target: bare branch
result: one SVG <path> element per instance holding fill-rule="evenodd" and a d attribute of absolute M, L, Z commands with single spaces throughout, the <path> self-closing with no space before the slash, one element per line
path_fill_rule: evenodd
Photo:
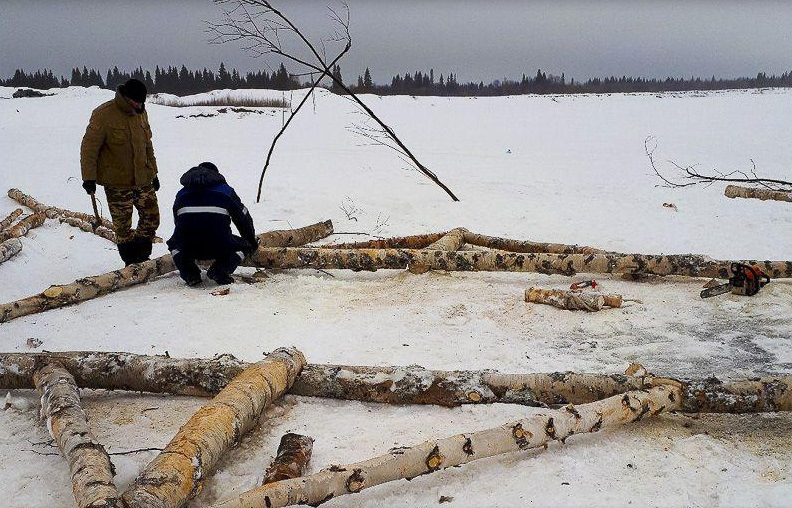
<path fill-rule="evenodd" d="M 683 166 L 671 160 L 667 161 L 677 169 L 680 174 L 681 181 L 672 181 L 661 173 L 657 167 L 654 156 L 654 152 L 657 147 L 657 142 L 653 136 L 648 136 L 644 142 L 646 155 L 655 174 L 664 182 L 663 187 L 674 188 L 679 188 L 697 185 L 709 186 L 717 182 L 731 182 L 757 185 L 769 190 L 791 192 L 792 182 L 782 180 L 759 177 L 756 172 L 755 162 L 751 159 L 752 169 L 748 172 L 737 169 L 727 173 L 714 169 L 711 174 L 702 173 L 693 165 Z"/>
<path fill-rule="evenodd" d="M 234 3 L 241 7 L 243 15 L 235 15 L 238 9 L 226 10 L 223 22 L 216 24 L 209 23 L 209 31 L 215 35 L 211 42 L 220 43 L 235 41 L 244 41 L 248 44 L 245 49 L 260 56 L 266 53 L 271 53 L 305 66 L 331 78 L 335 85 L 346 94 L 379 125 L 398 147 L 401 153 L 409 159 L 411 164 L 418 170 L 439 186 L 455 201 L 459 200 L 447 186 L 441 182 L 435 174 L 420 162 L 388 126 L 336 76 L 333 75 L 331 68 L 334 64 L 328 65 L 318 50 L 291 21 L 267 0 L 215 0 L 217 4 Z M 280 39 L 280 31 L 290 32 L 300 40 L 314 57 L 319 64 L 313 64 L 285 50 Z M 346 18 L 330 8 L 332 18 L 343 30 L 334 34 L 331 40 L 346 41 L 347 46 L 351 46 L 351 36 L 349 30 L 349 7 L 343 3 L 346 13 Z M 260 8 L 263 15 L 268 15 L 267 19 L 276 18 L 271 22 L 258 23 L 254 16 L 247 11 L 245 5 L 251 5 Z"/>

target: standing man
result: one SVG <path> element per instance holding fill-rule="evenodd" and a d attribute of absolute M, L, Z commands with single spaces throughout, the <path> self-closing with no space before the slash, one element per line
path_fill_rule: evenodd
<path fill-rule="evenodd" d="M 99 106 L 93 111 L 81 144 L 81 169 L 84 188 L 89 195 L 95 194 L 97 184 L 104 186 L 108 206 L 116 236 L 119 254 L 126 265 L 142 262 L 149 259 L 155 234 L 160 222 L 160 217 L 156 193 L 160 186 L 157 176 L 157 166 L 152 144 L 152 133 L 144 105 L 147 93 L 145 85 L 137 79 L 131 79 L 118 87 L 115 98 Z M 137 229 L 132 230 L 132 211 L 133 205 L 139 216 Z"/>

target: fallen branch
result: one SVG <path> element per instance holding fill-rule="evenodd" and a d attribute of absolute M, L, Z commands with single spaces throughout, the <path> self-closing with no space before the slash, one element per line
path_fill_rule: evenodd
<path fill-rule="evenodd" d="M 424 264 L 433 270 L 462 271 L 505 271 L 571 275 L 578 273 L 622 273 L 729 278 L 731 261 L 721 261 L 698 255 L 591 254 L 514 253 L 502 251 L 449 251 L 405 249 L 355 249 L 307 248 L 260 248 L 248 261 L 251 265 L 263 268 L 293 269 L 298 268 L 327 269 L 345 269 L 374 271 L 378 269 L 403 269 L 412 264 Z M 767 261 L 745 260 L 739 262 L 756 265 L 773 278 L 792 278 L 792 261 Z"/>
<path fill-rule="evenodd" d="M 42 417 L 46 418 L 49 431 L 69 465 L 74 495 L 79 508 L 108 508 L 121 506 L 119 495 L 113 480 L 115 469 L 105 449 L 96 439 L 91 432 L 81 405 L 78 389 L 73 377 L 61 366 L 53 362 L 37 370 L 34 375 L 35 385 L 41 396 Z"/>
<path fill-rule="evenodd" d="M 0 221 L 0 233 L 5 229 L 19 217 L 23 212 L 22 208 L 17 208 L 12 212 L 5 218 Z"/>
<path fill-rule="evenodd" d="M 425 442 L 416 446 L 395 448 L 388 453 L 362 462 L 341 466 L 332 466 L 313 475 L 262 486 L 246 492 L 237 498 L 218 503 L 215 508 L 245 508 L 256 506 L 275 508 L 299 504 L 317 505 L 335 497 L 360 491 L 373 486 L 400 479 L 409 479 L 450 467 L 458 466 L 478 459 L 545 446 L 552 441 L 564 441 L 572 435 L 599 431 L 601 428 L 639 421 L 646 416 L 655 416 L 664 411 L 679 410 L 680 395 L 678 389 L 666 385 L 646 391 L 632 391 L 625 394 L 578 406 L 570 405 L 560 410 L 551 410 L 494 428 Z"/>
<path fill-rule="evenodd" d="M 140 474 L 122 496 L 127 508 L 175 508 L 184 506 L 187 501 L 199 493 L 203 483 L 224 453 L 244 434 L 253 427 L 263 409 L 287 391 L 305 364 L 305 358 L 297 349 L 283 348 L 270 353 L 264 360 L 251 365 L 239 374 L 208 404 L 199 409 L 182 427 L 166 447 Z"/>
<path fill-rule="evenodd" d="M 52 206 L 45 205 L 39 202 L 34 198 L 22 192 L 19 189 L 13 188 L 8 190 L 8 196 L 21 204 L 37 212 L 45 213 L 46 217 L 52 219 L 62 217 L 71 217 L 83 220 L 90 223 L 97 221 L 94 215 L 73 211 Z M 112 229 L 112 220 L 101 217 L 101 226 Z"/>
<path fill-rule="evenodd" d="M 79 303 L 122 289 L 146 282 L 156 277 L 176 270 L 170 253 L 160 257 L 103 274 L 79 279 L 69 284 L 61 285 L 54 285 L 40 293 L 26 298 L 0 305 L 0 324 L 19 317 Z M 262 246 L 278 246 L 299 245 L 321 239 L 332 233 L 332 221 L 327 221 L 296 229 L 273 231 L 258 235 Z"/>
<path fill-rule="evenodd" d="M 12 226 L 0 232 L 0 243 L 12 238 L 18 238 L 24 236 L 32 229 L 41 226 L 47 217 L 42 213 L 35 213 L 20 220 Z"/>
<path fill-rule="evenodd" d="M 450 371 L 428 370 L 418 366 L 360 366 L 307 364 L 289 392 L 296 395 L 395 404 L 430 404 L 451 407 L 463 404 L 496 403 L 512 403 L 533 406 L 588 403 L 628 391 L 671 383 L 682 388 L 682 409 L 690 412 L 743 413 L 792 411 L 792 376 L 767 377 L 749 380 L 722 382 L 716 378 L 685 380 L 646 375 L 637 377 L 618 374 L 556 373 L 509 374 L 490 371 Z M 40 364 L 56 361 L 72 374 L 80 387 L 94 389 L 124 390 L 199 396 L 210 396 L 217 393 L 248 365 L 227 354 L 211 359 L 175 359 L 171 357 L 90 351 L 50 353 L 0 353 L 0 390 L 33 389 L 33 373 Z"/>
<path fill-rule="evenodd" d="M 275 459 L 265 473 L 262 485 L 288 479 L 298 478 L 302 476 L 311 458 L 314 439 L 310 437 L 294 433 L 288 433 L 283 435 L 280 441 Z"/>
<path fill-rule="evenodd" d="M 12 238 L 0 243 L 0 264 L 8 260 L 19 253 L 22 249 L 22 241 L 18 238 Z"/>
<path fill-rule="evenodd" d="M 761 188 L 751 188 L 732 185 L 728 185 L 724 191 L 725 197 L 734 198 L 738 197 L 743 198 L 747 198 L 763 200 L 771 200 L 792 202 L 792 191 L 776 190 Z"/>

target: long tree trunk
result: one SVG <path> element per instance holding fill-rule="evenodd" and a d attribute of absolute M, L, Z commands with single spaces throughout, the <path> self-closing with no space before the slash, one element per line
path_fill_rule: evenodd
<path fill-rule="evenodd" d="M 140 263 L 130 265 L 122 269 L 99 275 L 79 279 L 69 284 L 52 286 L 38 294 L 19 300 L 0 305 L 0 323 L 9 321 L 18 317 L 75 304 L 122 289 L 142 283 L 175 270 L 175 266 L 170 253 L 158 258 Z M 296 229 L 273 231 L 259 235 L 261 245 L 268 247 L 283 247 L 307 243 L 318 240 L 332 234 L 332 221 L 327 221 Z"/>
<path fill-rule="evenodd" d="M 46 418 L 47 427 L 69 465 L 75 499 L 79 508 L 101 508 L 122 507 L 120 497 L 113 480 L 115 469 L 105 449 L 96 439 L 90 431 L 85 413 L 81 405 L 78 389 L 74 379 L 64 368 L 56 363 L 50 363 L 37 370 L 34 375 L 35 385 L 41 396 L 42 417 Z"/>
<path fill-rule="evenodd" d="M 118 290 L 145 282 L 158 276 L 176 270 L 172 258 L 169 254 L 152 260 L 130 265 L 124 268 L 103 274 L 79 279 L 69 284 L 52 286 L 40 293 L 20 300 L 0 305 L 0 323 L 9 321 L 19 317 L 86 301 Z"/>
<path fill-rule="evenodd" d="M 8 191 L 8 196 L 21 204 L 30 208 L 36 212 L 40 212 L 45 214 L 47 218 L 72 217 L 91 223 L 97 220 L 95 216 L 81 212 L 77 212 L 52 206 L 45 205 L 39 202 L 34 198 L 22 192 L 18 189 L 13 188 Z M 112 229 L 112 220 L 100 216 L 101 226 Z"/>
<path fill-rule="evenodd" d="M 12 257 L 18 254 L 22 249 L 22 241 L 18 238 L 12 238 L 0 243 L 0 264 L 8 260 Z"/>
<path fill-rule="evenodd" d="M 445 235 L 425 248 L 427 250 L 435 250 L 451 252 L 458 251 L 464 244 L 464 237 L 466 230 L 463 228 L 457 228 L 450 231 Z M 419 274 L 425 273 L 431 269 L 428 265 L 420 263 L 413 263 L 408 266 L 408 270 L 412 273 Z"/>
<path fill-rule="evenodd" d="M 465 231 L 464 242 L 468 244 L 504 251 L 522 253 L 544 253 L 567 254 L 604 254 L 606 251 L 587 246 L 569 245 L 554 243 L 523 241 L 484 235 Z"/>
<path fill-rule="evenodd" d="M 275 508 L 299 504 L 318 505 L 333 498 L 399 479 L 409 479 L 450 467 L 458 466 L 478 459 L 545 446 L 552 441 L 564 441 L 575 434 L 595 432 L 602 428 L 638 421 L 645 417 L 679 409 L 680 393 L 674 386 L 663 386 L 644 391 L 633 391 L 599 401 L 578 406 L 570 405 L 558 410 L 551 410 L 494 428 L 425 442 L 415 446 L 394 448 L 389 453 L 357 463 L 341 466 L 336 465 L 312 475 L 262 486 L 246 492 L 237 498 L 218 503 L 213 508 L 245 508 L 260 507 Z"/>
<path fill-rule="evenodd" d="M 24 212 L 21 208 L 17 208 L 6 217 L 0 221 L 0 232 L 7 228 L 11 224 Z"/>
<path fill-rule="evenodd" d="M 60 217 L 59 221 L 82 230 L 89 233 L 95 234 L 112 242 L 117 243 L 115 232 L 111 229 L 100 225 L 96 227 L 92 226 L 92 224 L 82 219 L 74 217 Z"/>
<path fill-rule="evenodd" d="M 18 238 L 24 236 L 32 229 L 41 226 L 47 218 L 43 213 L 35 213 L 22 219 L 12 226 L 0 232 L 0 243 L 12 238 Z"/>
<path fill-rule="evenodd" d="M 128 508 L 179 508 L 200 492 L 204 480 L 213 470 L 222 455 L 247 432 L 251 429 L 264 409 L 289 389 L 305 364 L 305 358 L 298 350 L 291 348 L 282 348 L 271 353 L 263 360 L 249 366 L 239 374 L 208 404 L 199 409 L 182 427 L 166 447 L 141 473 L 122 496 Z"/>
<path fill-rule="evenodd" d="M 398 404 L 430 404 L 451 407 L 463 404 L 494 403 L 510 403 L 534 406 L 587 403 L 628 391 L 666 384 L 680 387 L 683 395 L 682 406 L 685 411 L 694 412 L 739 413 L 792 411 L 792 375 L 723 382 L 713 377 L 705 379 L 677 379 L 648 375 L 637 377 L 618 374 L 560 373 L 501 373 L 489 371 L 452 371 L 430 370 L 417 366 L 363 366 L 308 364 L 289 391 L 295 395 Z M 248 365 L 227 354 L 210 359 L 176 359 L 168 357 L 106 352 L 85 351 L 49 353 L 0 353 L 0 390 L 33 388 L 33 375 L 38 365 L 56 360 L 73 375 L 78 385 L 84 388 L 138 391 L 212 397 Z"/>
<path fill-rule="evenodd" d="M 572 275 L 579 273 L 635 273 L 661 275 L 675 275 L 729 278 L 731 261 L 718 261 L 702 255 L 584 254 L 520 253 L 500 251 L 462 251 L 450 252 L 435 250 L 397 249 L 355 249 L 307 248 L 260 248 L 250 259 L 251 264 L 264 268 L 294 269 L 293 268 L 374 270 L 381 269 L 403 269 L 414 263 L 426 264 L 433 270 L 464 271 L 506 271 Z M 772 278 L 792 278 L 792 261 L 767 261 L 745 260 L 740 262 L 757 265 Z"/>
<path fill-rule="evenodd" d="M 340 249 L 422 249 L 435 242 L 447 234 L 447 232 L 441 232 L 439 233 L 433 233 L 390 238 L 350 243 L 333 244 L 331 248 Z"/>
<path fill-rule="evenodd" d="M 724 193 L 726 197 L 733 198 L 739 197 L 742 198 L 750 198 L 762 200 L 774 200 L 779 201 L 792 202 L 792 192 L 759 188 L 751 188 L 733 185 L 727 185 Z"/>
<path fill-rule="evenodd" d="M 282 436 L 275 459 L 265 473 L 262 483 L 263 485 L 283 480 L 301 477 L 304 473 L 307 466 L 311 458 L 314 439 L 310 437 L 294 433 L 288 433 Z"/>

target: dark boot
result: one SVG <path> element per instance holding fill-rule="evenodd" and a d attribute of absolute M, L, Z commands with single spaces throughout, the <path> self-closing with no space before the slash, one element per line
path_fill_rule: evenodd
<path fill-rule="evenodd" d="M 134 240 L 132 241 L 124 242 L 117 245 L 119 254 L 121 258 L 124 262 L 126 266 L 128 266 L 133 263 L 135 263 L 137 249 L 137 245 Z"/>
<path fill-rule="evenodd" d="M 218 284 L 222 285 L 226 284 L 230 284 L 234 282 L 231 275 L 244 258 L 244 253 L 240 251 L 232 251 L 221 257 L 217 258 L 207 271 L 207 277 L 213 280 Z"/>
<path fill-rule="evenodd" d="M 152 243 L 151 239 L 139 237 L 135 237 L 132 241 L 134 245 L 133 252 L 133 259 L 132 263 L 140 263 L 150 259 L 150 257 L 152 250 Z"/>

